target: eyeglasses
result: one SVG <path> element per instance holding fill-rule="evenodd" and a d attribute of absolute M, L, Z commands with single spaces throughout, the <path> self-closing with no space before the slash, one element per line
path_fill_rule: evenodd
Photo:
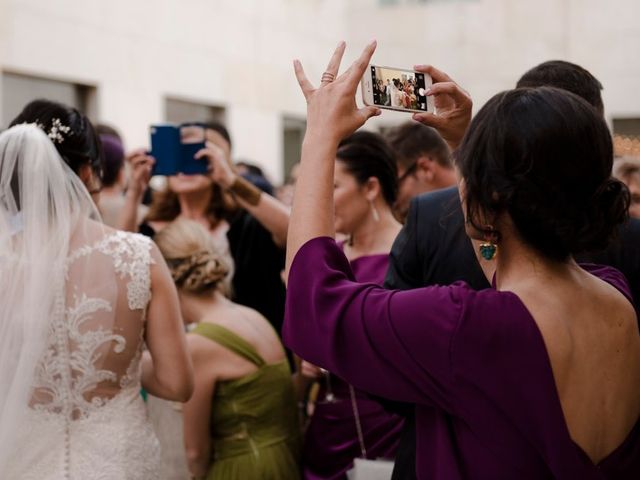
<path fill-rule="evenodd" d="M 397 178 L 397 183 L 400 184 L 408 177 L 412 175 L 416 172 L 417 166 L 417 161 L 413 163 L 412 163 L 410 167 L 406 169 L 404 173 Z"/>

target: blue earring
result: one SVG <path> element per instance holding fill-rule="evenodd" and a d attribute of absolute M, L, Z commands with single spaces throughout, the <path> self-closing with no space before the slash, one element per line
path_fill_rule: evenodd
<path fill-rule="evenodd" d="M 480 244 L 479 248 L 479 252 L 482 257 L 483 258 L 488 261 L 492 260 L 496 257 L 497 253 L 498 245 L 497 247 L 498 236 L 497 232 L 494 230 L 492 226 L 488 225 L 484 229 L 485 242 Z"/>

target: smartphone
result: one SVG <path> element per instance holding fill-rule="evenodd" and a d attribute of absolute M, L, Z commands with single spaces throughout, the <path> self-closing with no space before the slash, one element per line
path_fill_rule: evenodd
<path fill-rule="evenodd" d="M 160 175 L 171 176 L 180 173 L 189 175 L 196 174 L 206 174 L 210 165 L 206 159 L 194 159 L 195 154 L 205 146 L 205 128 L 197 124 L 183 124 L 179 125 L 169 124 L 156 124 L 150 126 L 150 136 L 151 150 L 150 155 L 154 157 L 156 161 L 151 175 Z"/>
<path fill-rule="evenodd" d="M 366 105 L 398 111 L 411 112 L 435 112 L 433 97 L 426 97 L 426 90 L 431 86 L 432 82 L 430 75 L 416 71 L 374 65 L 370 65 L 361 81 L 361 87 L 363 100 Z"/>

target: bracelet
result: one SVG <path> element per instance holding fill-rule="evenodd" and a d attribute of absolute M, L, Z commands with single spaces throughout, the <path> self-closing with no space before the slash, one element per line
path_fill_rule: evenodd
<path fill-rule="evenodd" d="M 244 178 L 240 176 L 236 176 L 234 181 L 229 188 L 230 191 L 237 196 L 251 205 L 254 206 L 258 205 L 262 191 L 257 187 L 248 181 Z"/>

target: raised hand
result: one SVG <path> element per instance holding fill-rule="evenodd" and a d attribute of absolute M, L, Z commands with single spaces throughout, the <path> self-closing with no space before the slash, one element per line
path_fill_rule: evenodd
<path fill-rule="evenodd" d="M 458 147 L 466 131 L 471 120 L 472 102 L 471 96 L 445 73 L 429 65 L 416 65 L 413 70 L 428 74 L 433 78 L 433 83 L 426 95 L 434 97 L 436 113 L 417 113 L 413 115 L 413 119 L 436 129 L 453 150 Z"/>
<path fill-rule="evenodd" d="M 294 60 L 294 69 L 299 84 L 307 102 L 307 135 L 312 136 L 318 136 L 330 142 L 336 143 L 359 128 L 371 117 L 381 113 L 378 108 L 370 106 L 358 108 L 355 100 L 355 96 L 358 84 L 363 75 L 376 48 L 376 42 L 372 41 L 364 50 L 358 59 L 353 63 L 349 69 L 338 77 L 338 71 L 346 46 L 345 42 L 340 42 L 330 60 L 319 88 L 314 87 L 307 77 L 299 60 Z"/>
<path fill-rule="evenodd" d="M 207 141 L 204 148 L 198 151 L 195 155 L 195 159 L 206 159 L 209 163 L 209 175 L 214 182 L 227 190 L 232 185 L 237 176 L 237 175 L 228 161 L 224 150 L 212 142 Z"/>
<path fill-rule="evenodd" d="M 155 159 L 146 153 L 145 149 L 141 148 L 133 151 L 126 156 L 126 162 L 130 167 L 131 171 L 127 188 L 128 192 L 138 197 L 142 197 L 147 188 L 151 175 Z"/>

